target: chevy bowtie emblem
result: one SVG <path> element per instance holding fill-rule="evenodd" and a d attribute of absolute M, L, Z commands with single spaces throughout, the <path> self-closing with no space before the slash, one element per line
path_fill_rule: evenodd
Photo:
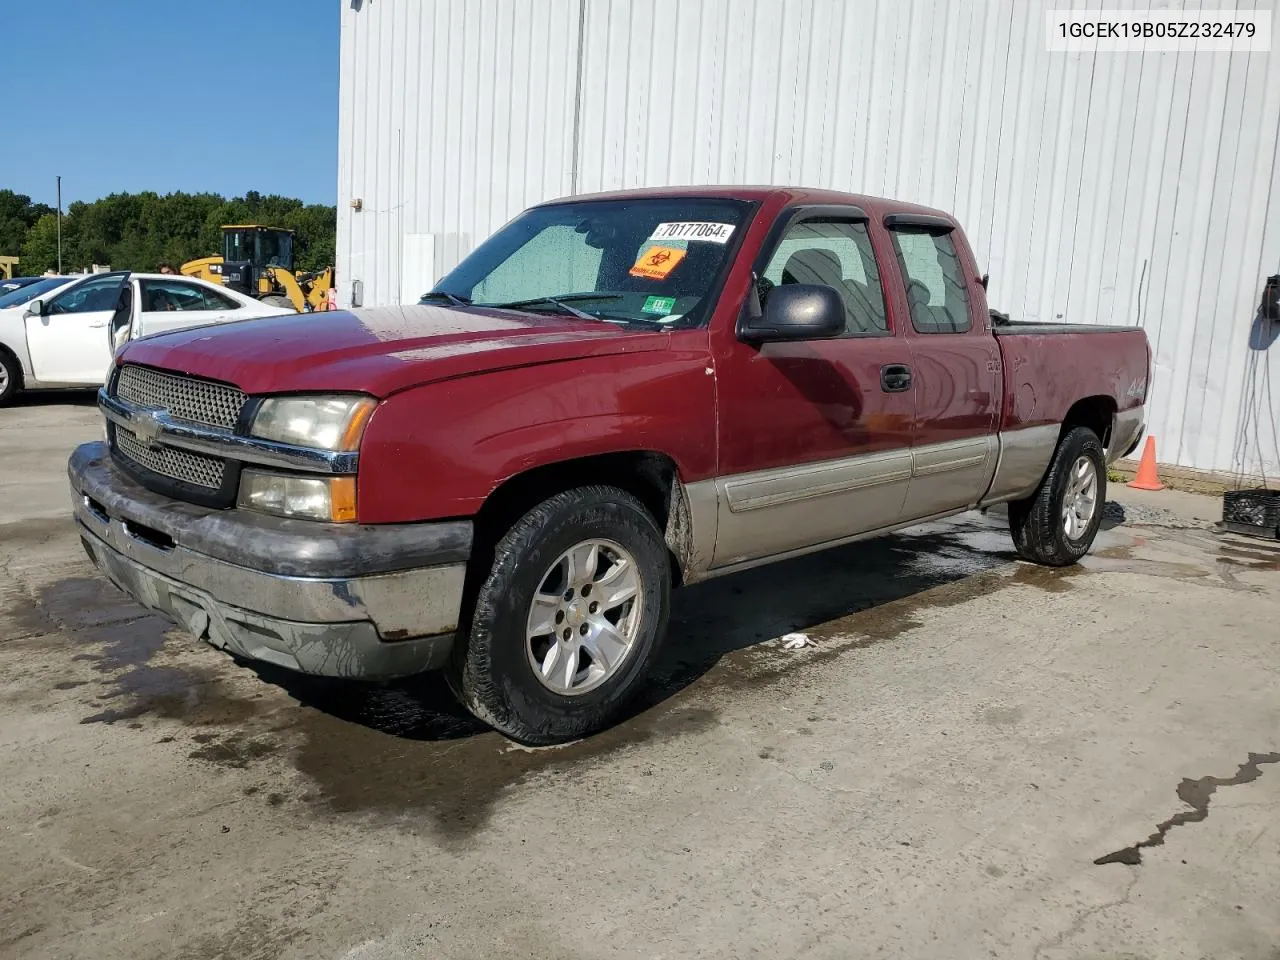
<path fill-rule="evenodd" d="M 135 434 L 145 447 L 150 448 L 155 445 L 162 431 L 162 424 L 157 414 L 153 412 L 144 412 L 135 415 L 131 422 Z"/>

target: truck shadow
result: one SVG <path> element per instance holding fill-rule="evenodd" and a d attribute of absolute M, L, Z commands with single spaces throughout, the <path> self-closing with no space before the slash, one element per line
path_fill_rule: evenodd
<path fill-rule="evenodd" d="M 720 578 L 676 592 L 666 640 L 646 687 L 622 724 L 697 684 L 719 664 L 744 658 L 791 657 L 776 644 L 762 644 L 792 631 L 829 637 L 834 631 L 865 635 L 870 642 L 885 642 L 916 623 L 896 602 L 920 598 L 905 605 L 914 611 L 930 605 L 925 592 L 1010 563 L 1015 558 L 1003 516 L 970 514 L 948 522 L 929 525 Z M 440 673 L 384 684 L 361 684 L 310 677 L 262 664 L 245 664 L 267 681 L 279 686 L 302 705 L 391 736 L 418 741 L 457 740 L 489 730 L 456 703 Z M 722 670 L 705 683 L 768 681 L 777 677 L 767 663 L 764 670 Z M 892 603 L 898 616 L 877 615 L 876 610 Z"/>
<path fill-rule="evenodd" d="M 94 407 L 97 402 L 97 389 L 62 389 L 21 392 L 12 400 L 13 408 L 28 407 L 57 406 L 69 405 L 73 406 Z"/>

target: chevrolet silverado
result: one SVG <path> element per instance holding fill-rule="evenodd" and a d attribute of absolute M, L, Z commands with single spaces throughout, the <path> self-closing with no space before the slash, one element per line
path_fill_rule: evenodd
<path fill-rule="evenodd" d="M 78 447 L 68 464 L 78 530 L 94 563 L 121 588 L 226 652 L 315 674 L 377 680 L 442 668 L 463 704 L 509 737 L 536 745 L 582 736 L 607 724 L 642 685 L 664 634 L 672 588 L 992 504 L 1006 503 L 1016 553 L 1035 564 L 1071 565 L 1090 548 L 1103 514 L 1107 464 L 1135 447 L 1143 431 L 1150 351 L 1140 329 L 1010 322 L 987 308 L 986 283 L 959 223 L 940 211 L 868 196 L 789 187 L 637 190 L 559 200 L 528 209 L 469 255 L 417 304 L 246 321 L 142 338 L 124 346 L 99 397 L 108 439 Z"/>

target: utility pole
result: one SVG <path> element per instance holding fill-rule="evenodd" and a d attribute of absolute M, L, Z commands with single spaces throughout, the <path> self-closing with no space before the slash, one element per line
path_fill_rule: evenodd
<path fill-rule="evenodd" d="M 60 175 L 56 177 L 57 189 L 57 265 L 58 274 L 61 275 L 63 270 L 62 255 L 61 220 L 62 213 L 61 200 L 61 179 Z"/>

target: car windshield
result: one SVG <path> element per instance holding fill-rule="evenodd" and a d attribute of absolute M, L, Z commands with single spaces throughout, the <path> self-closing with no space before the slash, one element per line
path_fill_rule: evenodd
<path fill-rule="evenodd" d="M 61 277 L 54 277 L 50 278 L 43 278 L 0 296 L 0 310 L 25 304 L 49 292 L 67 284 L 69 278 Z"/>
<path fill-rule="evenodd" d="M 424 300 L 468 301 L 475 306 L 518 306 L 522 309 L 544 310 L 621 323 L 644 323 L 650 326 L 694 326 L 704 321 L 753 207 L 745 201 L 669 197 L 569 202 L 533 208 L 520 215 L 465 258 Z"/>

